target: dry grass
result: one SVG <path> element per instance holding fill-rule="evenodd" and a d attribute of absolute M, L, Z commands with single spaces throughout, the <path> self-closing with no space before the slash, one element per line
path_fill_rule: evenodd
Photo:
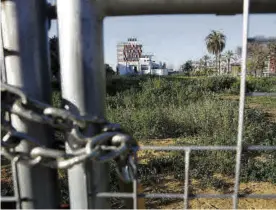
<path fill-rule="evenodd" d="M 190 208 L 197 209 L 231 209 L 232 207 L 232 199 L 206 199 L 200 198 L 202 199 L 194 199 L 190 201 Z M 254 199 L 244 198 L 239 200 L 239 208 L 244 209 L 275 209 L 276 205 L 276 200 L 268 199 Z M 250 191 L 250 193 L 263 194 L 275 194 L 276 192 L 276 186 L 270 183 L 265 182 L 257 183 L 253 183 L 241 183 L 240 188 L 240 192 Z M 176 209 L 183 208 L 183 201 L 177 201 L 167 205 L 163 205 L 159 206 L 159 208 L 166 209 Z M 206 189 L 201 192 L 201 193 L 208 194 L 217 194 L 218 192 L 214 190 L 210 189 Z"/>
<path fill-rule="evenodd" d="M 194 199 L 190 200 L 189 205 L 190 203 L 190 208 L 195 209 L 232 209 L 232 199 L 210 199 L 202 198 L 200 199 Z M 276 200 L 268 199 L 251 199 L 245 198 L 247 199 L 240 199 L 239 204 L 239 208 L 244 209 L 275 209 L 276 204 Z M 243 192 L 250 190 L 251 193 L 266 194 L 275 194 L 276 190 L 275 191 L 276 186 L 270 183 L 264 182 L 260 183 L 246 183 L 248 184 L 241 183 L 240 191 Z M 158 205 L 157 201 L 155 206 L 147 202 L 148 206 L 149 204 L 152 208 L 165 209 L 178 209 L 183 208 L 183 200 L 175 200 L 163 205 Z M 170 183 L 166 184 L 168 190 L 173 190 L 177 188 L 179 189 L 183 189 L 183 183 L 175 181 L 170 180 Z M 220 193 L 211 189 L 206 189 L 204 190 L 197 190 L 201 193 L 206 194 L 216 194 Z"/>
<path fill-rule="evenodd" d="M 151 184 L 147 186 L 143 186 L 143 192 L 146 193 L 162 192 L 163 193 L 184 193 L 184 182 L 174 179 L 173 176 L 163 176 L 160 174 L 161 179 L 160 179 L 159 183 Z M 190 202 L 190 208 L 197 209 L 228 209 L 232 207 L 232 199 L 191 199 Z M 276 194 L 276 185 L 271 183 L 265 182 L 251 182 L 249 183 L 241 183 L 240 188 L 240 193 L 261 194 Z M 240 199 L 239 208 L 246 209 L 275 209 L 276 205 L 276 200 L 268 199 L 247 199 Z M 163 209 L 176 209 L 183 208 L 183 200 L 176 199 L 164 201 L 160 202 L 160 199 L 146 199 L 146 208 Z M 204 188 L 200 187 L 199 180 L 192 179 L 190 187 L 193 193 L 210 194 L 222 194 L 222 192 L 218 190 L 206 187 Z M 150 158 L 154 157 L 163 156 L 169 152 L 147 151 L 141 151 L 138 156 L 141 163 L 146 163 Z M 9 167 L 2 165 L 1 170 L 1 183 L 2 187 L 7 185 L 11 185 L 12 181 L 11 171 Z M 220 174 L 216 174 L 213 176 L 226 182 L 228 186 L 226 190 L 225 188 L 223 193 L 233 193 L 233 179 L 229 177 L 221 176 Z M 170 145 L 174 145 L 174 139 L 166 139 L 164 140 L 157 140 L 145 141 L 140 144 L 147 145 L 150 141 L 150 145 L 161 145 L 165 146 Z"/>
<path fill-rule="evenodd" d="M 157 192 L 168 193 L 184 193 L 184 180 L 180 181 L 176 179 L 172 176 L 163 176 L 160 174 L 158 183 L 150 184 L 143 186 L 144 190 L 143 189 L 144 193 L 153 193 Z M 190 187 L 193 194 L 224 194 L 233 193 L 234 182 L 233 178 L 223 176 L 219 174 L 214 174 L 213 176 L 218 179 L 224 181 L 226 188 L 222 190 L 220 189 L 214 189 L 210 187 L 201 187 L 199 180 L 193 179 L 190 182 Z M 201 199 L 194 199 L 190 200 L 190 208 L 197 209 L 232 209 L 232 199 Z M 240 183 L 240 193 L 253 194 L 276 194 L 276 185 L 268 182 L 251 182 L 247 183 Z M 239 208 L 246 209 L 276 209 L 276 199 L 254 199 L 244 198 L 239 200 Z M 164 209 L 176 209 L 183 208 L 183 200 L 175 199 L 164 201 L 159 201 L 162 199 L 147 199 L 146 204 L 147 208 Z M 147 160 L 155 157 L 167 155 L 168 152 L 148 151 L 141 151 L 138 155 L 139 160 L 142 164 L 146 164 Z M 161 146 L 174 145 L 174 139 L 166 139 L 164 140 L 157 140 L 143 141 L 140 145 L 156 145 Z"/>

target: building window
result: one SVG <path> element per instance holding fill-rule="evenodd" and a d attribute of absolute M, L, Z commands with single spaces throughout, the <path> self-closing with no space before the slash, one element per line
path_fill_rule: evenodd
<path fill-rule="evenodd" d="M 144 71 L 149 69 L 148 66 L 149 65 L 141 65 L 141 70 Z"/>

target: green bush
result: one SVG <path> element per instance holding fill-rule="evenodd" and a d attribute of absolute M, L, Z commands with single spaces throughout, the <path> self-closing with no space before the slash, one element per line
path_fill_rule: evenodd
<path fill-rule="evenodd" d="M 240 92 L 240 80 L 238 80 L 234 82 L 231 87 L 229 91 L 231 93 L 235 94 L 239 94 Z M 245 89 L 247 93 L 252 92 L 256 91 L 255 90 L 255 89 L 252 83 L 251 83 L 247 81 L 246 82 L 246 87 Z"/>
<path fill-rule="evenodd" d="M 232 86 L 237 80 L 235 77 L 222 76 L 219 76 L 215 77 L 210 77 L 201 79 L 202 83 L 203 83 L 203 87 L 210 91 L 215 92 L 221 92 L 230 89 Z"/>
<path fill-rule="evenodd" d="M 173 88 L 180 87 L 187 89 L 191 88 L 192 89 L 196 88 L 201 91 L 222 92 L 229 92 L 237 94 L 239 93 L 240 85 L 240 78 L 228 76 L 197 77 L 169 76 L 165 77 L 161 77 L 145 75 L 146 76 L 115 76 L 107 79 L 107 95 L 114 95 L 117 93 L 124 92 L 127 90 L 144 91 L 143 86 L 145 87 L 152 83 L 158 83 L 157 81 L 168 87 L 168 83 L 172 83 L 171 85 Z M 256 92 L 276 92 L 276 78 L 271 77 L 259 78 L 255 78 L 247 77 L 246 90 L 248 92 L 258 91 Z M 145 85 L 146 82 L 148 85 Z"/>
<path fill-rule="evenodd" d="M 276 90 L 276 79 L 274 78 L 248 78 L 246 82 L 246 92 L 275 92 Z M 232 85 L 230 89 L 230 92 L 235 94 L 239 94 L 240 90 L 240 80 L 236 80 Z"/>
<path fill-rule="evenodd" d="M 248 83 L 251 85 L 253 90 L 251 91 L 260 92 L 276 92 L 276 78 L 274 77 L 265 77 L 263 78 L 250 78 L 248 79 Z"/>

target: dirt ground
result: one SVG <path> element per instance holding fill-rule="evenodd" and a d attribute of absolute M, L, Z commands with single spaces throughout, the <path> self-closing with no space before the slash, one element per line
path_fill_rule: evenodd
<path fill-rule="evenodd" d="M 216 199 L 202 198 L 200 199 L 193 199 L 189 201 L 189 208 L 196 209 L 232 209 L 232 199 Z M 152 193 L 158 188 L 165 192 L 176 193 L 184 193 L 184 181 L 182 182 L 171 177 L 164 177 L 160 183 L 156 186 L 143 186 L 144 193 Z M 268 182 L 251 182 L 247 183 L 240 183 L 240 193 L 259 194 L 276 194 L 276 185 Z M 276 199 L 261 199 L 243 198 L 239 200 L 239 209 L 276 209 Z M 153 199 L 149 200 L 146 200 L 146 204 L 147 208 L 164 209 L 178 209 L 183 208 L 183 199 L 177 199 L 164 201 L 160 202 L 161 199 Z M 138 155 L 138 160 L 142 163 L 146 163 L 150 157 L 156 157 L 161 156 L 166 154 L 168 152 L 148 151 L 141 151 Z M 211 188 L 207 188 L 201 189 L 197 184 L 198 180 L 191 180 L 190 188 L 193 188 L 193 193 L 208 194 L 224 194 Z M 163 140 L 153 140 L 140 143 L 140 145 L 148 145 L 150 141 L 150 145 L 174 145 L 174 139 L 167 139 Z M 233 193 L 234 182 L 233 178 L 226 177 L 216 174 L 215 177 L 222 179 L 229 184 L 229 188 L 223 192 L 229 194 Z"/>
<path fill-rule="evenodd" d="M 200 199 L 193 199 L 189 201 L 189 208 L 196 209 L 232 209 L 232 199 L 212 199 L 202 198 Z M 268 199 L 254 199 L 244 198 L 239 200 L 239 209 L 276 209 L 276 200 Z M 240 188 L 240 192 L 249 191 L 253 194 L 276 194 L 276 185 L 271 184 L 266 182 L 256 183 L 252 182 L 247 184 L 241 183 Z M 156 202 L 155 208 L 152 204 L 150 206 L 154 208 L 163 209 L 183 209 L 183 200 L 174 200 L 163 205 Z M 183 189 L 183 183 L 177 183 L 177 181 L 171 181 L 171 183 L 167 185 L 169 187 L 166 189 L 173 188 Z M 204 190 L 198 190 L 203 194 L 220 194 L 212 189 L 206 189 Z"/>
<path fill-rule="evenodd" d="M 155 185 L 146 186 L 142 183 L 142 189 L 140 192 L 148 193 L 152 193 L 156 191 L 156 189 L 162 189 L 162 192 L 179 193 L 184 193 L 184 180 L 183 182 L 173 178 L 173 176 L 165 176 L 167 177 L 162 177 L 161 181 Z M 193 199 L 189 201 L 189 208 L 196 209 L 232 209 L 232 199 L 210 199 L 202 198 L 200 199 Z M 251 194 L 276 194 L 276 185 L 268 182 L 252 182 L 248 183 L 240 183 L 240 192 L 243 193 L 245 192 Z M 244 198 L 239 200 L 239 208 L 244 209 L 276 209 L 276 199 L 256 199 Z M 146 199 L 145 201 L 147 209 L 176 209 L 183 208 L 183 199 L 175 199 L 171 200 L 167 199 L 164 202 L 164 199 Z M 211 188 L 200 188 L 197 184 L 199 180 L 192 179 L 189 187 L 193 189 L 193 193 L 208 194 L 224 194 L 220 191 L 217 191 Z M 12 184 L 12 177 L 9 165 L 3 166 L 2 163 L 1 172 L 1 183 L 2 187 Z M 155 156 L 155 157 L 159 156 L 166 155 L 167 152 L 150 151 L 141 151 L 138 155 L 138 159 L 140 163 L 146 163 L 151 157 Z M 144 141 L 143 145 L 148 145 L 150 141 L 150 145 L 174 145 L 174 139 L 167 139 L 163 140 L 156 140 Z M 215 174 L 218 178 L 223 179 L 229 186 L 224 193 L 232 193 L 234 180 L 228 177 L 223 177 L 219 174 Z"/>

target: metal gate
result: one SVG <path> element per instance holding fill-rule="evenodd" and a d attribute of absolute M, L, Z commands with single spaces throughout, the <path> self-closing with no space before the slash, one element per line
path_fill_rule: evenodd
<path fill-rule="evenodd" d="M 18 208 L 59 208 L 57 181 L 57 168 L 63 168 L 68 169 L 70 204 L 71 208 L 85 209 L 98 208 L 110 208 L 108 197 L 132 198 L 133 209 L 137 209 L 137 199 L 141 197 L 148 198 L 183 198 L 185 210 L 189 207 L 189 200 L 195 198 L 233 198 L 233 209 L 238 208 L 238 201 L 240 197 L 276 199 L 276 194 L 261 194 L 240 195 L 239 190 L 239 181 L 241 165 L 241 155 L 244 150 L 256 150 L 261 151 L 276 150 L 276 146 L 264 146 L 252 145 L 245 148 L 243 144 L 243 137 L 246 71 L 247 43 L 249 8 L 251 13 L 276 13 L 276 0 L 251 0 L 251 5 L 249 0 L 106 0 L 57 0 L 57 6 L 49 7 L 45 0 L 1 0 L 1 103 L 2 109 L 1 122 L 7 133 L 1 139 L 1 154 L 12 161 L 14 189 L 14 196 L 1 198 L 2 203 L 16 202 Z M 138 149 L 142 150 L 185 151 L 185 186 L 183 194 L 138 194 L 135 160 L 136 153 L 138 148 L 135 141 L 121 130 L 118 126 L 105 121 L 105 73 L 103 69 L 103 18 L 107 16 L 139 15 L 146 14 L 178 14 L 176 13 L 231 15 L 243 13 L 243 29 L 242 66 L 240 94 L 238 134 L 237 146 L 143 146 Z M 203 194 L 189 195 L 189 169 L 190 153 L 195 150 L 227 150 L 236 151 L 236 164 L 234 192 L 230 194 Z M 59 43 L 61 70 L 61 84 L 64 110 L 51 107 L 51 93 L 47 34 L 49 19 L 58 19 Z M 105 161 L 116 159 L 118 175 L 125 181 L 133 183 L 133 193 L 109 193 L 108 178 L 108 165 Z M 52 127 L 66 130 L 66 151 L 58 150 L 54 147 Z"/>

